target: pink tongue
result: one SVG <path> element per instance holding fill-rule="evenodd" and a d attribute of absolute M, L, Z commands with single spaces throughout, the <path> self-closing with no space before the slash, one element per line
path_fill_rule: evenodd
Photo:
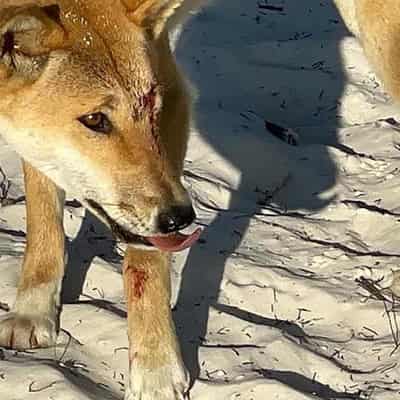
<path fill-rule="evenodd" d="M 189 235 L 185 235 L 181 233 L 176 233 L 171 235 L 165 236 L 151 237 L 147 237 L 147 240 L 156 247 L 161 250 L 171 252 L 176 252 L 181 251 L 190 247 L 198 240 L 202 232 L 202 228 L 198 228 L 196 231 Z"/>

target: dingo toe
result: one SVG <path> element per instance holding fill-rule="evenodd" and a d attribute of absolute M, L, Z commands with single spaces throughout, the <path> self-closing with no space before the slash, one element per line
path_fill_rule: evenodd
<path fill-rule="evenodd" d="M 0 320 L 0 346 L 6 348 L 18 350 L 24 350 L 49 347 L 53 346 L 56 342 L 57 335 L 56 330 L 56 324 L 49 318 L 45 316 L 29 316 L 19 315 L 16 313 L 10 313 Z"/>
<path fill-rule="evenodd" d="M 136 367 L 132 369 L 131 374 L 130 386 L 125 395 L 125 400 L 184 400 L 188 399 L 189 380 L 189 375 L 183 365 L 170 365 L 161 367 L 156 370 L 143 370 Z"/>

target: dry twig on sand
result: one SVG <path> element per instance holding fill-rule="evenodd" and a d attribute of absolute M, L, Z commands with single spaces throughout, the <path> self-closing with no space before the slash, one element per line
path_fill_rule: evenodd
<path fill-rule="evenodd" d="M 369 293 L 373 299 L 382 301 L 389 324 L 390 329 L 393 340 L 395 346 L 390 355 L 392 355 L 399 349 L 400 345 L 400 333 L 399 324 L 397 319 L 396 308 L 398 305 L 396 297 L 393 293 L 387 293 L 387 291 L 379 286 L 380 280 L 376 281 L 363 277 L 361 277 L 355 280 L 359 285 Z"/>

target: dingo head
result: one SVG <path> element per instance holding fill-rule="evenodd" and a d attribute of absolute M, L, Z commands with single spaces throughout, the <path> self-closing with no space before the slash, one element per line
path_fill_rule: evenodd
<path fill-rule="evenodd" d="M 1 0 L 0 11 L 0 133 L 23 158 L 49 177 L 58 185 L 79 199 L 110 226 L 117 235 L 132 243 L 151 245 L 167 250 L 177 250 L 191 243 L 195 237 L 186 238 L 176 232 L 193 222 L 194 214 L 187 194 L 180 181 L 183 159 L 186 149 L 188 117 L 188 105 L 182 84 L 168 46 L 165 25 L 183 0 Z"/>

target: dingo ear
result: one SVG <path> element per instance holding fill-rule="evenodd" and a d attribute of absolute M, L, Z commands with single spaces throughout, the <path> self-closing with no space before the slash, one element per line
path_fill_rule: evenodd
<path fill-rule="evenodd" d="M 184 0 L 122 0 L 129 12 L 129 16 L 133 22 L 142 27 L 149 30 L 157 38 L 164 30 L 169 19 L 174 15 L 176 11 L 182 4 Z"/>
<path fill-rule="evenodd" d="M 59 7 L 54 5 L 40 7 L 36 6 L 26 7 L 12 7 L 4 8 L 0 5 L 0 81 L 12 75 L 17 74 L 23 77 L 32 79 L 40 74 L 42 68 L 46 63 L 49 53 L 65 44 L 66 33 L 61 25 Z"/>

